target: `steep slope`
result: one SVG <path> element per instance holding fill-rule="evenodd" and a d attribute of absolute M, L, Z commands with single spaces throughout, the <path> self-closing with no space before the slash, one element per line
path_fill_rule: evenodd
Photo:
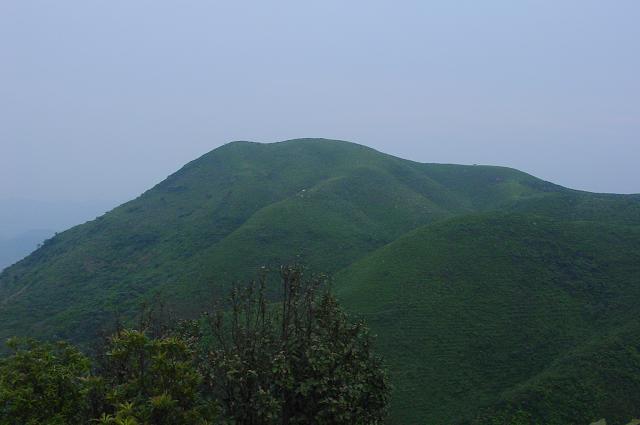
<path fill-rule="evenodd" d="M 116 309 L 125 314 L 152 292 L 162 290 L 184 314 L 196 312 L 231 281 L 253 276 L 258 266 L 297 261 L 326 272 L 334 272 L 412 229 L 445 217 L 490 208 L 543 193 L 544 183 L 526 174 L 506 168 L 427 165 L 399 159 L 356 144 L 325 140 L 304 139 L 272 144 L 237 142 L 223 146 L 190 163 L 149 191 L 94 221 L 59 234 L 31 256 L 0 274 L 0 339 L 12 334 L 87 339 Z"/>
<path fill-rule="evenodd" d="M 353 312 L 364 317 L 379 336 L 378 342 L 392 369 L 395 385 L 393 416 L 397 424 L 447 424 L 475 416 L 486 405 L 489 417 L 514 406 L 523 407 L 543 423 L 579 424 L 603 417 L 612 419 L 611 412 L 620 391 L 634 391 L 616 405 L 629 407 L 631 398 L 638 401 L 640 378 L 637 338 L 631 339 L 619 355 L 606 369 L 612 375 L 604 382 L 593 377 L 594 370 L 575 368 L 570 372 L 562 365 L 573 356 L 609 355 L 592 346 L 603 348 L 602 335 L 626 326 L 635 318 L 640 297 L 640 226 L 561 220 L 535 215 L 494 213 L 453 219 L 425 226 L 406 235 L 354 264 L 336 276 L 338 293 L 344 304 Z M 583 383 L 583 391 L 598 395 L 577 400 L 571 397 L 571 379 Z M 534 389 L 547 396 L 545 403 L 535 403 Z M 562 374 L 571 376 L 564 381 L 556 380 Z M 628 383 L 624 389 L 619 387 L 623 381 Z"/>

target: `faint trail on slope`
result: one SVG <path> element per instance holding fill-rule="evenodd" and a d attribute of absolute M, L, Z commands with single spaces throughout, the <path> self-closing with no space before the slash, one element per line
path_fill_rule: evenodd
<path fill-rule="evenodd" d="M 7 305 L 10 300 L 19 296 L 27 290 L 27 289 L 32 285 L 28 284 L 24 286 L 21 289 L 14 293 L 8 296 L 0 302 L 0 306 L 4 306 Z"/>

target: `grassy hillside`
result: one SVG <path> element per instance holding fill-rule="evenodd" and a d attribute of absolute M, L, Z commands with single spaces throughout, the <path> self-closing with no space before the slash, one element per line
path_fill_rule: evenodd
<path fill-rule="evenodd" d="M 354 313 L 363 316 L 379 336 L 378 344 L 386 355 L 395 379 L 394 419 L 403 424 L 448 424 L 455 420 L 471 419 L 481 407 L 510 401 L 545 414 L 552 412 L 559 417 L 558 424 L 587 423 L 612 411 L 605 409 L 618 392 L 627 392 L 640 402 L 640 367 L 637 338 L 629 339 L 618 359 L 606 370 L 613 375 L 600 383 L 593 368 L 568 370 L 559 364 L 572 356 L 609 355 L 589 347 L 600 344 L 606 333 L 628 325 L 635 318 L 640 297 L 640 227 L 584 221 L 568 222 L 536 215 L 509 215 L 494 213 L 453 219 L 422 227 L 400 238 L 338 274 L 336 284 L 340 298 Z M 584 392 L 599 391 L 594 397 L 574 401 L 569 382 L 560 381 L 562 373 L 582 382 Z M 536 389 L 547 396 L 545 403 L 555 408 L 546 410 L 532 393 Z M 598 397 L 604 398 L 601 405 L 592 403 Z M 538 423 L 552 424 L 547 416 Z M 626 388 L 615 387 L 626 381 L 629 377 Z M 502 411 L 497 407 L 488 412 Z"/>
<path fill-rule="evenodd" d="M 542 372 L 504 392 L 498 402 L 482 411 L 472 423 L 479 424 L 495 424 L 498 417 L 502 423 L 514 423 L 519 418 L 527 423 L 556 424 L 587 423 L 595 418 L 606 417 L 608 424 L 627 424 L 632 416 L 637 416 L 640 411 L 640 324 L 637 317 L 606 332 L 597 332 L 595 336 L 553 360 Z"/>
<path fill-rule="evenodd" d="M 492 207 L 538 193 L 537 179 L 514 170 L 492 167 L 430 166 L 385 155 L 363 146 L 343 142 L 307 139 L 271 144 L 240 142 L 228 144 L 192 162 L 138 198 L 93 221 L 57 235 L 31 256 L 0 274 L 0 339 L 14 333 L 82 339 L 88 337 L 116 307 L 125 313 L 151 292 L 162 290 L 171 297 L 183 313 L 195 312 L 233 280 L 251 277 L 258 266 L 297 261 L 326 272 L 335 272 L 416 227 L 446 217 Z M 474 185 L 483 186 L 486 199 L 482 202 L 473 199 Z M 456 178 L 446 178 L 446 170 Z"/>
<path fill-rule="evenodd" d="M 60 233 L 27 258 L 0 274 L 0 339 L 14 334 L 88 341 L 116 310 L 126 315 L 157 291 L 162 291 L 181 314 L 196 314 L 224 291 L 232 281 L 253 277 L 258 266 L 297 262 L 335 276 L 335 287 L 348 310 L 365 317 L 379 336 L 380 349 L 389 360 L 396 389 L 392 407 L 394 424 L 435 424 L 508 415 L 524 405 L 532 414 L 547 414 L 550 409 L 562 419 L 572 412 L 562 391 L 551 391 L 563 372 L 571 382 L 584 381 L 584 389 L 603 391 L 604 383 L 619 378 L 631 389 L 635 383 L 622 378 L 639 372 L 626 344 L 611 360 L 612 377 L 605 380 L 560 366 L 574 357 L 595 363 L 633 323 L 633 311 L 640 298 L 640 197 L 596 194 L 569 190 L 512 169 L 500 167 L 423 164 L 389 156 L 360 145 L 332 140 L 303 139 L 271 144 L 236 142 L 223 146 L 190 163 L 146 193 L 91 222 Z M 636 400 L 627 396 L 623 404 L 611 404 L 607 396 L 588 401 L 599 415 Z"/>

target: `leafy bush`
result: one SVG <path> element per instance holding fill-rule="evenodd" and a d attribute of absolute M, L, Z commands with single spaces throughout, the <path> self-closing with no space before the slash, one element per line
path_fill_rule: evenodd
<path fill-rule="evenodd" d="M 363 322 L 351 324 L 330 291 L 317 295 L 323 280 L 318 278 L 304 280 L 302 270 L 295 268 L 281 268 L 284 296 L 278 306 L 269 306 L 264 299 L 265 278 L 248 287 L 244 292 L 235 291 L 231 298 L 231 308 L 208 319 L 209 329 L 215 341 L 214 349 L 208 352 L 204 363 L 208 376 L 213 376 L 212 391 L 220 401 L 225 416 L 240 424 L 380 424 L 385 416 L 390 390 L 380 359 L 372 353 L 370 337 Z"/>
<path fill-rule="evenodd" d="M 384 420 L 390 389 L 380 360 L 371 350 L 370 337 L 363 323 L 350 323 L 330 291 L 318 292 L 323 279 L 304 280 L 302 269 L 285 267 L 281 271 L 284 294 L 282 302 L 277 305 L 269 305 L 264 298 L 265 278 L 243 290 L 234 290 L 227 307 L 195 321 L 184 321 L 168 331 L 156 321 L 146 322 L 143 330 L 121 329 L 108 338 L 93 362 L 72 345 L 62 342 L 54 344 L 31 341 L 10 341 L 11 354 L 0 361 L 0 425 L 52 425 L 93 423 L 119 425 L 185 425 L 213 423 L 242 425 L 299 424 L 379 424 Z"/>
<path fill-rule="evenodd" d="M 54 344 L 42 343 L 36 341 L 12 339 L 8 343 L 12 354 L 0 360 L 0 424 L 45 425 L 81 424 L 90 413 L 88 399 L 90 384 L 90 361 L 76 348 L 64 342 Z"/>

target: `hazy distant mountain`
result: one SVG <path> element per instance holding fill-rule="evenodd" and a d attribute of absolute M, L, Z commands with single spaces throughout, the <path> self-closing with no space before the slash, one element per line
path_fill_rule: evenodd
<path fill-rule="evenodd" d="M 0 199 L 0 238 L 8 239 L 20 237 L 26 233 L 43 229 L 50 229 L 54 231 L 61 231 L 96 218 L 116 206 L 116 202 L 102 201 L 89 201 L 85 202 L 73 201 L 46 201 L 26 199 Z"/>
<path fill-rule="evenodd" d="M 134 312 L 139 302 L 160 289 L 181 314 L 195 314 L 226 290 L 233 280 L 252 277 L 258 267 L 297 261 L 334 276 L 334 287 L 346 308 L 368 320 L 390 365 L 395 389 L 392 406 L 393 424 L 490 423 L 488 417 L 502 416 L 508 424 L 514 411 L 545 424 L 587 423 L 598 418 L 621 420 L 640 415 L 640 324 L 636 310 L 640 300 L 640 197 L 586 193 L 567 189 L 512 169 L 500 167 L 422 164 L 386 155 L 360 145 L 337 141 L 307 139 L 271 144 L 237 142 L 223 146 L 190 163 L 141 196 L 90 222 L 56 235 L 26 259 L 0 273 L 0 337 L 19 334 L 87 341 L 116 307 L 122 313 Z"/>
<path fill-rule="evenodd" d="M 37 248 L 44 240 L 53 236 L 55 232 L 52 230 L 32 230 L 11 238 L 0 238 L 0 271 L 10 265 L 25 257 Z"/>
<path fill-rule="evenodd" d="M 22 199 L 0 199 L 0 271 L 5 267 L 10 265 L 23 258 L 36 249 L 38 245 L 55 233 L 96 218 L 115 206 L 115 203 L 103 201 L 78 202 L 64 201 L 42 201 Z"/>

